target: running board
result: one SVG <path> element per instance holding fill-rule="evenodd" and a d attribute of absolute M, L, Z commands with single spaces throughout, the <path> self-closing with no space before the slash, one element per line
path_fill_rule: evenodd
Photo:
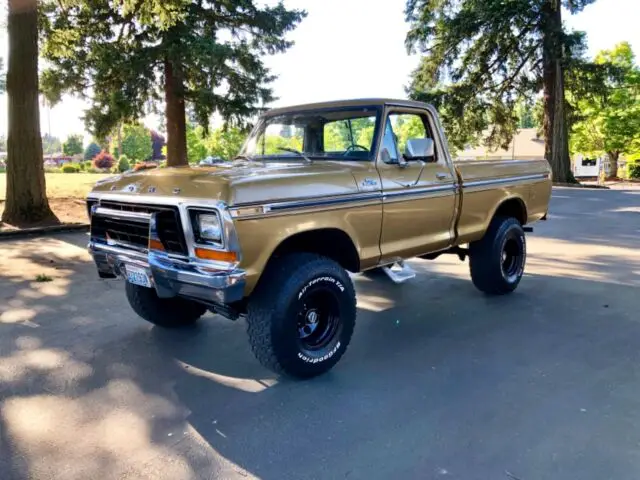
<path fill-rule="evenodd" d="M 412 268 L 403 261 L 399 261 L 389 266 L 382 267 L 382 269 L 385 273 L 394 283 L 398 284 L 403 283 L 415 277 L 416 273 Z"/>

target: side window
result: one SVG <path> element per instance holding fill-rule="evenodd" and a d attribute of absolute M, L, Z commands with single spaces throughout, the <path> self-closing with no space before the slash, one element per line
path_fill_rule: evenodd
<path fill-rule="evenodd" d="M 398 150 L 404 154 L 405 151 L 407 140 L 414 138 L 431 138 L 425 127 L 426 123 L 420 115 L 411 113 L 392 113 L 388 116 L 391 121 L 393 132 L 396 136 L 398 145 Z"/>
<path fill-rule="evenodd" d="M 387 119 L 385 127 L 383 139 L 381 148 L 381 152 L 387 151 L 388 155 L 388 158 L 384 153 L 382 157 L 386 163 L 398 163 L 398 151 L 397 153 L 395 138 L 390 119 Z"/>

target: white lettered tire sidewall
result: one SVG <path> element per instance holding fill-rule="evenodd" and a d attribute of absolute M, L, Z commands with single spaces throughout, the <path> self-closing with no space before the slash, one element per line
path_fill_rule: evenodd
<path fill-rule="evenodd" d="M 286 354 L 278 359 L 284 364 L 300 364 L 295 368 L 308 369 L 325 369 L 327 365 L 334 365 L 343 354 L 353 330 L 353 321 L 349 322 L 349 317 L 355 318 L 355 307 L 350 305 L 350 296 L 347 290 L 347 282 L 332 273 L 319 273 L 306 281 L 297 291 L 291 300 L 281 324 L 287 330 L 278 332 L 274 337 L 274 343 L 280 339 L 283 343 L 281 351 Z M 335 296 L 339 305 L 340 319 L 335 333 L 328 346 L 316 351 L 309 351 L 302 348 L 298 337 L 297 318 L 306 294 L 312 293 L 314 288 L 320 287 L 330 290 Z"/>
<path fill-rule="evenodd" d="M 346 351 L 355 327 L 356 315 L 356 302 L 354 286 L 346 270 L 329 258 L 310 253 L 293 253 L 274 260 L 264 273 L 249 302 L 247 320 L 247 329 L 252 350 L 262 365 L 276 372 L 299 378 L 310 378 L 326 372 L 335 365 Z M 298 322 L 306 309 L 302 307 L 314 289 L 321 287 L 323 291 L 319 296 L 324 298 L 313 302 L 333 302 L 330 309 L 339 320 L 326 342 L 320 342 L 311 349 L 307 340 L 301 338 Z"/>

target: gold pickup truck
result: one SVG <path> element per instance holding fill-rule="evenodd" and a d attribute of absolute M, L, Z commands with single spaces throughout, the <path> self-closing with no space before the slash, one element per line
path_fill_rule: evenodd
<path fill-rule="evenodd" d="M 260 363 L 278 372 L 301 378 L 318 375 L 332 368 L 346 351 L 354 330 L 357 310 L 355 290 L 350 275 L 379 268 L 399 283 L 415 275 L 404 260 L 415 257 L 433 259 L 448 252 L 470 260 L 471 280 L 485 294 L 505 294 L 514 291 L 522 278 L 526 255 L 525 233 L 533 222 L 546 218 L 551 192 L 551 172 L 546 160 L 453 161 L 436 110 L 429 105 L 405 100 L 369 99 L 306 105 L 272 110 L 261 116 L 236 159 L 213 166 L 157 169 L 124 174 L 98 183 L 87 199 L 92 228 L 89 248 L 102 278 L 126 278 L 126 295 L 133 310 L 145 320 L 165 328 L 192 324 L 208 311 L 234 319 L 245 316 L 251 346 Z"/>

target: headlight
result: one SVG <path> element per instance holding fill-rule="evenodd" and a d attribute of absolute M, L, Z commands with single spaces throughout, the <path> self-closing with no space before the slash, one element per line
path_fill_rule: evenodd
<path fill-rule="evenodd" d="M 197 233 L 201 240 L 222 244 L 222 228 L 220 220 L 217 214 L 198 214 L 196 218 Z"/>

